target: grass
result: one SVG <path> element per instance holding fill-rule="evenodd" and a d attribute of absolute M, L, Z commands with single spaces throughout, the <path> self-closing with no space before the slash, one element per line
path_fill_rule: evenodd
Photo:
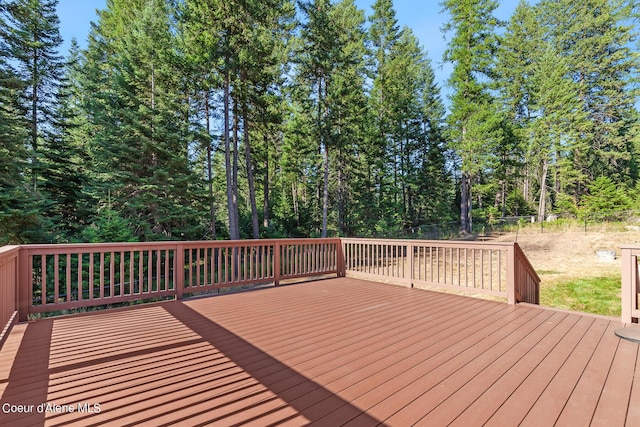
<path fill-rule="evenodd" d="M 621 279 L 620 275 L 601 277 L 581 278 L 542 287 L 540 293 L 541 305 L 563 309 L 617 317 L 621 316 Z"/>

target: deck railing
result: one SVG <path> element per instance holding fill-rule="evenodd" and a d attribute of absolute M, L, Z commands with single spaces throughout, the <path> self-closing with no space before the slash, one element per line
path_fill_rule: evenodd
<path fill-rule="evenodd" d="M 640 247 L 622 247 L 621 253 L 622 285 L 621 297 L 622 303 L 622 322 L 627 323 L 637 323 L 640 319 L 640 309 L 639 302 L 640 298 L 639 271 L 638 258 L 640 255 Z"/>
<path fill-rule="evenodd" d="M 490 295 L 507 298 L 510 304 L 521 302 L 539 304 L 539 287 L 540 279 L 517 243 L 505 243 L 445 241 L 395 240 L 363 239 L 342 239 L 346 273 L 374 280 L 386 280 L 402 283 L 408 286 L 420 285 L 470 293 Z"/>
<path fill-rule="evenodd" d="M 32 315 L 136 301 L 149 301 L 166 298 L 176 299 L 217 289 L 273 283 L 277 285 L 283 280 L 314 276 L 355 274 L 377 280 L 391 279 L 409 285 L 420 284 L 506 297 L 510 303 L 523 302 L 538 303 L 538 277 L 517 244 L 357 239 L 337 239 L 294 239 L 226 241 L 37 245 L 9 246 L 0 249 L 0 327 L 10 327 L 16 320 L 25 321 Z"/>
<path fill-rule="evenodd" d="M 340 239 L 288 239 L 284 240 L 261 240 L 93 244 L 27 245 L 20 247 L 19 301 L 18 305 L 19 317 L 22 322 L 33 314 L 104 305 L 140 300 L 150 300 L 169 297 L 181 299 L 184 294 L 196 294 L 222 288 L 245 286 L 267 283 L 279 284 L 280 280 L 339 273 Z"/>
<path fill-rule="evenodd" d="M 18 257 L 20 248 L 17 246 L 6 246 L 0 248 L 0 347 L 5 339 L 9 330 L 17 319 L 18 301 L 17 296 L 18 264 Z"/>

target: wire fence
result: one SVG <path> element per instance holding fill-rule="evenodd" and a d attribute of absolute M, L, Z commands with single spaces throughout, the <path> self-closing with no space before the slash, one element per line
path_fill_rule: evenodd
<path fill-rule="evenodd" d="M 375 232 L 368 236 L 359 237 L 411 239 L 432 240 L 447 240 L 465 237 L 469 237 L 478 239 L 489 238 L 495 234 L 524 232 L 529 233 L 561 232 L 576 231 L 589 232 L 612 231 L 636 231 L 640 233 L 640 210 L 625 210 L 624 211 L 596 212 L 575 214 L 569 213 L 553 213 L 541 218 L 537 215 L 507 216 L 495 219 L 474 218 L 471 235 L 461 232 L 461 221 L 453 221 L 416 226 L 400 230 L 391 230 L 383 232 Z"/>

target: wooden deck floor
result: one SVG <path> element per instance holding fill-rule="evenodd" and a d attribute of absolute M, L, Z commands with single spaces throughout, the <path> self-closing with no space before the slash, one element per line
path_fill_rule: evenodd
<path fill-rule="evenodd" d="M 613 330 L 622 326 L 615 320 L 559 312 L 527 305 L 511 306 L 501 303 L 357 280 L 341 278 L 208 298 L 41 321 L 16 326 L 0 352 L 0 424 L 5 425 L 200 425 L 370 425 L 496 425 L 569 425 L 640 426 L 640 346 L 617 338 Z M 23 405 L 24 414 L 9 405 Z"/>

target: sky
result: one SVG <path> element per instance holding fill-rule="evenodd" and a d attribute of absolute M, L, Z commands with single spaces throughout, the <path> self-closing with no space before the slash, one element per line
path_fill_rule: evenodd
<path fill-rule="evenodd" d="M 399 27 L 407 26 L 414 32 L 431 62 L 436 75 L 436 81 L 446 95 L 447 91 L 445 86 L 452 69 L 451 64 L 444 64 L 442 59 L 447 43 L 441 30 L 448 17 L 441 12 L 440 0 L 394 0 L 394 7 Z M 67 52 L 70 41 L 74 36 L 77 40 L 81 47 L 85 47 L 91 21 L 97 21 L 96 10 L 106 8 L 106 0 L 59 0 L 58 13 L 61 25 L 60 32 L 64 40 L 63 53 Z M 498 18 L 506 21 L 516 8 L 519 0 L 502 0 L 500 5 L 495 14 Z M 371 7 L 375 0 L 355 0 L 356 5 L 365 11 L 367 17 L 373 13 Z"/>

